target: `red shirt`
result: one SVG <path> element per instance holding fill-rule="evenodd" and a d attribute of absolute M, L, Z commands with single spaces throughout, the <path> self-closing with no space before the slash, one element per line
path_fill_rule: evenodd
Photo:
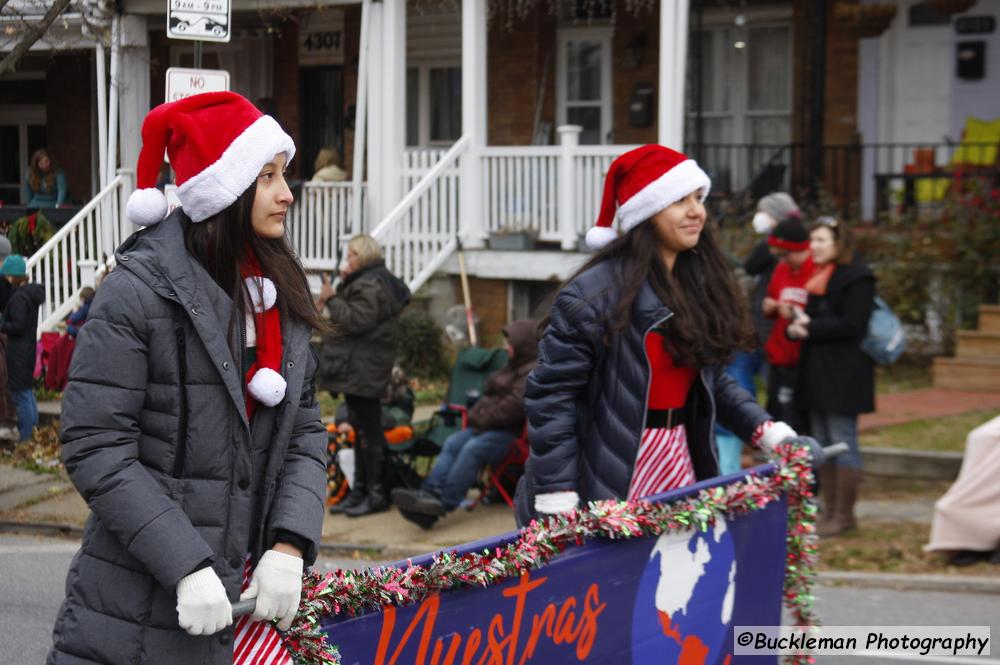
<path fill-rule="evenodd" d="M 768 286 L 767 296 L 781 302 L 805 309 L 808 298 L 808 293 L 805 288 L 805 284 L 813 274 L 815 268 L 810 256 L 798 269 L 793 268 L 784 260 L 780 261 L 774 271 Z M 769 363 L 776 366 L 791 367 L 797 365 L 802 341 L 789 339 L 785 332 L 791 321 L 776 314 L 777 318 L 764 348 Z"/>
<path fill-rule="evenodd" d="M 698 373 L 697 367 L 678 367 L 664 347 L 664 336 L 655 330 L 646 335 L 645 348 L 651 371 L 650 388 L 646 406 L 648 410 L 663 410 L 684 407 L 688 394 Z"/>

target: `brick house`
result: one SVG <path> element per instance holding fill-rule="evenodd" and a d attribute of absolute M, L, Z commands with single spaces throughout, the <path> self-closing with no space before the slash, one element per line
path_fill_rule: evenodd
<path fill-rule="evenodd" d="M 958 3 L 900 0 L 892 17 L 883 2 L 789 0 L 726 2 L 715 0 L 545 0 L 511 3 L 488 0 L 279 0 L 267 3 L 233 0 L 232 39 L 225 44 L 205 43 L 201 67 L 226 69 L 233 88 L 275 115 L 300 146 L 292 176 L 307 182 L 320 147 L 334 148 L 352 179 L 342 184 L 302 185 L 291 235 L 309 269 L 333 269 L 344 237 L 365 227 L 385 244 L 392 267 L 415 286 L 432 281 L 437 303 L 458 299 L 456 272 L 457 238 L 466 246 L 474 302 L 489 340 L 508 319 L 542 314 L 553 288 L 587 258 L 577 250 L 579 236 L 595 218 L 603 174 L 613 157 L 631 146 L 654 141 L 682 147 L 710 171 L 716 197 L 751 197 L 779 187 L 798 192 L 820 185 L 845 211 L 871 219 L 880 212 L 880 197 L 903 184 L 887 175 L 903 173 L 921 145 L 945 165 L 969 115 L 989 120 L 1000 116 L 1000 38 L 987 24 L 1000 18 L 1000 0 Z M 46 143 L 69 172 L 74 193 L 82 202 L 99 191 L 95 47 L 86 43 L 77 50 L 32 53 L 16 76 L 0 77 L 0 187 L 13 191 L 31 148 Z M 163 101 L 166 69 L 194 65 L 194 42 L 167 39 L 163 0 L 123 0 L 117 31 L 118 79 L 109 94 L 117 96 L 119 136 L 111 162 L 134 165 L 139 149 L 139 123 L 149 107 Z M 984 44 L 979 77 L 959 75 L 956 52 L 969 40 Z M 526 232 L 534 248 L 502 251 L 494 247 Z M 981 17 L 979 32 L 959 34 L 962 17 Z M 364 149 L 365 169 L 354 156 Z M 368 82 L 359 98 L 359 76 Z"/>

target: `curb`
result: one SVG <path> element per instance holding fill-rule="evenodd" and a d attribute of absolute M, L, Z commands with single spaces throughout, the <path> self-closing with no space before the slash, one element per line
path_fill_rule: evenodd
<path fill-rule="evenodd" d="M 903 591 L 924 591 L 954 593 L 974 593 L 994 595 L 1000 595 L 1000 577 L 945 575 L 917 575 L 836 571 L 817 572 L 816 581 L 824 586 L 850 586 L 882 588 Z"/>
<path fill-rule="evenodd" d="M 917 575 L 839 571 L 817 572 L 816 579 L 818 584 L 826 586 L 845 586 L 888 589 L 902 591 L 924 591 L 954 593 L 972 593 L 992 595 L 1000 595 L 1000 577 L 944 575 Z M 428 550 L 375 544 L 335 543 L 320 543 L 320 552 L 326 556 L 341 557 L 345 555 L 363 561 L 359 554 L 378 555 L 380 559 L 390 561 L 412 558 L 448 548 L 438 547 Z M 80 539 L 84 533 L 82 528 L 68 524 L 19 522 L 0 520 L 0 533 L 14 533 Z"/>

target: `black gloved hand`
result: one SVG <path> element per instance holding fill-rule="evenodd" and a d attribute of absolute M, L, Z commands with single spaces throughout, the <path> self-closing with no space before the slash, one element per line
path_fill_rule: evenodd
<path fill-rule="evenodd" d="M 812 467 L 815 472 L 825 462 L 825 455 L 822 447 L 819 442 L 812 437 L 803 435 L 798 435 L 793 437 L 789 437 L 781 441 L 782 444 L 790 444 L 795 446 L 806 447 L 810 454 Z"/>

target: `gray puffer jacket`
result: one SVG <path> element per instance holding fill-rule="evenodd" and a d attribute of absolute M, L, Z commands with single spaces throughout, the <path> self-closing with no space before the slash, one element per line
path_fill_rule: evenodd
<path fill-rule="evenodd" d="M 623 280 L 616 262 L 609 260 L 596 265 L 570 282 L 558 295 L 552 307 L 549 324 L 540 342 L 538 365 L 528 378 L 525 402 L 529 425 L 530 455 L 518 491 L 515 508 L 519 525 L 527 523 L 534 515 L 534 495 L 562 491 L 575 491 L 582 501 L 626 498 L 645 422 L 649 385 L 649 367 L 645 352 L 645 337 L 652 329 L 668 321 L 672 314 L 646 282 L 632 305 L 631 323 L 622 333 L 610 330 L 610 314 L 621 299 L 620 286 Z M 753 398 L 719 367 L 703 367 L 690 393 L 683 413 L 695 475 L 700 480 L 719 475 L 714 429 L 716 420 L 748 442 L 757 426 L 771 418 Z"/>
<path fill-rule="evenodd" d="M 232 301 L 184 248 L 181 210 L 163 222 L 128 239 L 117 252 L 118 267 L 104 280 L 78 338 L 62 409 L 62 454 L 71 479 L 91 509 L 81 549 L 72 562 L 67 579 L 67 597 L 58 615 L 48 664 L 165 665 L 229 665 L 233 662 L 232 627 L 212 636 L 192 637 L 178 627 L 175 587 L 180 579 L 210 561 L 233 602 L 238 599 L 246 555 L 254 562 L 282 535 L 308 545 L 304 558 L 307 566 L 316 558 L 324 513 L 326 436 L 314 396 L 313 377 L 317 363 L 308 343 L 310 331 L 305 325 L 282 321 L 286 398 L 274 408 L 259 407 L 251 424 L 246 419 L 242 365 L 229 349 L 239 347 L 238 339 L 226 339 Z"/>

